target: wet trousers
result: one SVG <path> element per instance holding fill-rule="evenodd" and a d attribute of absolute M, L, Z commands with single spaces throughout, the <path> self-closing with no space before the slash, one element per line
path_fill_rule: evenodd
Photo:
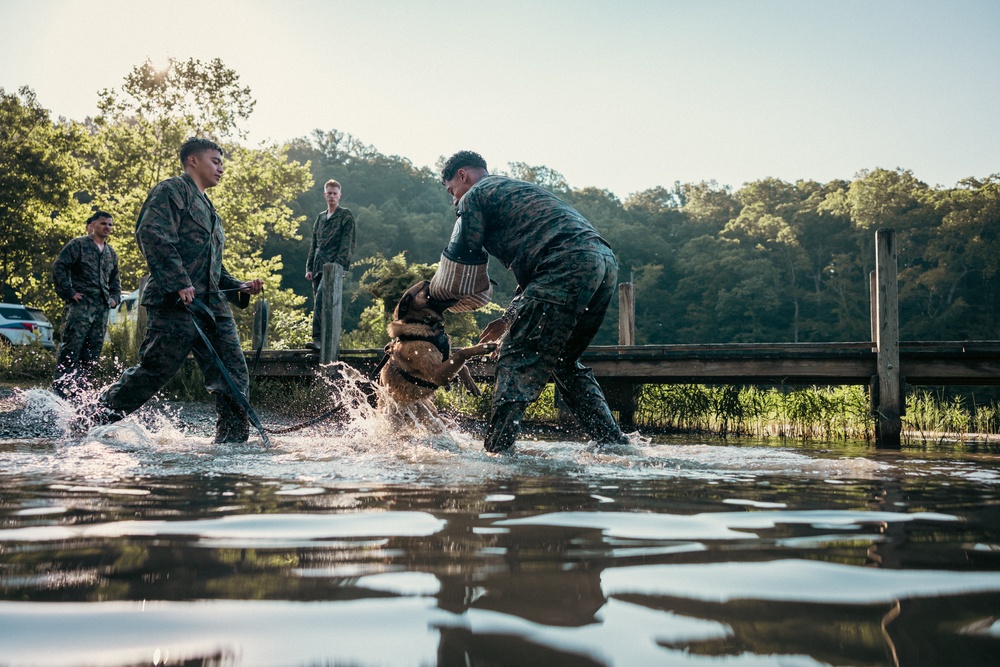
<path fill-rule="evenodd" d="M 245 442 L 249 435 L 249 418 L 246 412 L 232 396 L 229 388 L 196 330 L 190 313 L 176 308 L 149 308 L 146 334 L 141 345 L 137 365 L 124 371 L 118 381 L 105 391 L 100 400 L 101 407 L 116 413 L 127 414 L 139 409 L 177 373 L 187 356 L 192 353 L 204 377 L 206 389 L 216 397 L 216 442 Z M 218 317 L 214 331 L 202 326 L 203 330 L 231 376 L 237 389 L 247 397 L 249 393 L 249 374 L 233 318 Z"/>
<path fill-rule="evenodd" d="M 99 360 L 104 342 L 109 312 L 108 307 L 91 297 L 86 297 L 79 302 L 71 302 L 66 306 L 53 382 L 53 391 L 65 399 L 90 388 L 90 377 Z"/>
<path fill-rule="evenodd" d="M 602 442 L 618 442 L 623 435 L 591 370 L 578 361 L 599 329 L 616 289 L 618 268 L 612 251 L 600 249 L 551 258 L 539 265 L 532 280 L 515 303 L 515 318 L 500 348 L 496 369 L 496 382 L 484 448 L 492 452 L 502 451 L 511 447 L 519 434 L 521 420 L 529 403 L 537 399 L 546 383 L 551 380 L 558 386 L 569 410 L 593 439 Z"/>

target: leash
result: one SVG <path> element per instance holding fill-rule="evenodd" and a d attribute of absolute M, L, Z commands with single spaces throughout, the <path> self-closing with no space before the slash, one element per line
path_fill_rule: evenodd
<path fill-rule="evenodd" d="M 299 424 L 281 428 L 269 428 L 270 434 L 280 435 L 295 432 L 325 421 L 344 408 L 344 403 L 342 402 L 318 416 Z"/>
<path fill-rule="evenodd" d="M 245 409 L 252 424 L 257 428 L 266 448 L 270 448 L 272 444 L 259 418 L 244 394 L 237 388 L 228 370 L 197 321 L 201 319 L 214 325 L 215 321 L 214 316 L 204 303 L 196 300 L 184 305 L 185 309 L 191 314 L 193 324 L 202 341 L 206 347 L 216 367 L 229 388 L 234 398 L 241 407 Z"/>
<path fill-rule="evenodd" d="M 273 446 L 267 434 L 281 435 L 301 430 L 322 422 L 344 409 L 345 405 L 342 401 L 320 415 L 304 422 L 286 427 L 265 429 L 256 413 L 244 395 L 236 388 L 235 383 L 224 364 L 198 323 L 199 318 L 214 328 L 215 322 L 214 315 L 203 302 L 195 300 L 184 306 L 192 316 L 194 326 L 210 354 L 216 367 L 239 404 L 245 409 L 251 422 L 259 432 L 267 448 Z M 255 371 L 260 360 L 263 349 L 266 343 L 269 318 L 269 307 L 266 300 L 261 300 L 262 332 L 261 343 L 257 348 L 251 373 Z M 226 289 L 199 293 L 203 294 L 237 291 L 243 288 Z M 377 370 L 389 359 L 387 354 Z"/>
<path fill-rule="evenodd" d="M 262 299 L 260 303 L 261 325 L 261 339 L 255 353 L 253 365 L 250 371 L 253 375 L 256 371 L 262 355 L 262 352 L 267 342 L 269 319 L 269 306 L 266 299 Z"/>
<path fill-rule="evenodd" d="M 259 364 L 263 350 L 267 341 L 269 322 L 269 305 L 266 299 L 262 298 L 260 303 L 261 305 L 261 340 L 255 352 L 254 359 L 250 372 L 251 374 L 255 373 Z M 220 294 L 243 291 L 244 287 L 239 287 L 205 291 L 196 293 L 195 297 L 213 294 Z M 260 293 L 263 294 L 263 288 Z"/>

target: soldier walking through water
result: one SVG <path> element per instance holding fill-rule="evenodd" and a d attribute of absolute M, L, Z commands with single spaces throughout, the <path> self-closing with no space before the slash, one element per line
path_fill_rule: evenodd
<path fill-rule="evenodd" d="M 249 296 L 263 291 L 262 279 L 239 282 L 221 264 L 225 238 L 221 220 L 205 191 L 218 184 L 224 172 L 222 148 L 208 139 L 195 138 L 184 142 L 179 155 L 185 174 L 162 181 L 151 190 L 140 212 L 136 230 L 137 242 L 151 273 L 141 301 L 148 311 L 147 331 L 140 348 L 138 365 L 124 371 L 119 380 L 102 394 L 94 422 L 111 423 L 138 409 L 173 377 L 190 351 L 204 374 L 206 389 L 216 397 L 216 442 L 246 442 L 250 433 L 247 410 L 231 394 L 231 390 L 199 334 L 191 313 L 184 307 L 198 300 L 214 318 L 214 324 L 203 328 L 237 389 L 246 398 L 249 393 L 249 374 L 228 300 L 242 309 L 249 305 Z"/>

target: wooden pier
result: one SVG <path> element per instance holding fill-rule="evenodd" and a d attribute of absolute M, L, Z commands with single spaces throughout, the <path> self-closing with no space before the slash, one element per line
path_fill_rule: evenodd
<path fill-rule="evenodd" d="M 870 387 L 876 430 L 876 445 L 881 448 L 900 448 L 901 417 L 905 406 L 905 385 L 1000 385 L 1000 341 L 899 341 L 894 229 L 880 229 L 876 234 L 877 257 L 871 283 L 872 341 L 856 342 L 645 345 L 591 346 L 580 360 L 592 369 L 605 389 L 612 408 L 627 414 L 634 409 L 635 386 L 646 384 L 820 385 L 864 385 Z M 319 370 L 321 353 L 298 350 L 264 350 L 256 375 L 284 378 L 310 376 Z M 620 342 L 630 343 L 635 339 L 631 285 L 620 285 Z M 340 349 L 338 359 L 367 374 L 373 370 L 382 357 L 382 349 L 351 350 Z M 477 379 L 487 380 L 493 377 L 493 364 L 476 360 L 469 365 Z"/>

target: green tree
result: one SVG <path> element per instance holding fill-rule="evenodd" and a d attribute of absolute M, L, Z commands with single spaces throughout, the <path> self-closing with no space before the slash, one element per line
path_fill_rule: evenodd
<path fill-rule="evenodd" d="M 64 242 L 84 233 L 83 221 L 89 214 L 89 209 L 72 197 L 79 188 L 81 165 L 74 158 L 88 140 L 79 124 L 61 121 L 54 124 L 31 89 L 23 87 L 16 93 L 9 93 L 0 88 L 0 234 L 4 238 L 0 248 L 0 283 L 4 299 L 18 299 L 42 308 L 57 322 L 60 305 L 51 284 L 51 264 Z"/>
<path fill-rule="evenodd" d="M 249 89 L 241 84 L 237 74 L 217 59 L 205 63 L 193 58 L 185 61 L 170 60 L 165 70 L 156 70 L 149 61 L 131 70 L 120 89 L 101 90 L 98 116 L 89 123 L 95 139 L 88 158 L 93 167 L 88 185 L 89 195 L 123 222 L 113 240 L 120 257 L 123 288 L 133 289 L 147 270 L 130 231 L 149 190 L 159 181 L 182 172 L 178 152 L 185 138 L 202 135 L 219 141 L 227 153 L 226 172 L 219 185 L 209 193 L 223 220 L 227 237 L 224 260 L 228 269 L 237 277 L 263 277 L 274 323 L 272 339 L 277 346 L 303 342 L 307 325 L 302 296 L 281 287 L 282 256 L 260 252 L 269 237 L 298 239 L 297 230 L 302 220 L 289 206 L 299 194 L 313 185 L 307 166 L 290 159 L 287 150 L 270 144 L 248 149 L 236 141 L 243 135 L 242 123 L 247 120 L 255 104 Z M 237 314 L 245 341 L 249 339 L 250 314 Z"/>

